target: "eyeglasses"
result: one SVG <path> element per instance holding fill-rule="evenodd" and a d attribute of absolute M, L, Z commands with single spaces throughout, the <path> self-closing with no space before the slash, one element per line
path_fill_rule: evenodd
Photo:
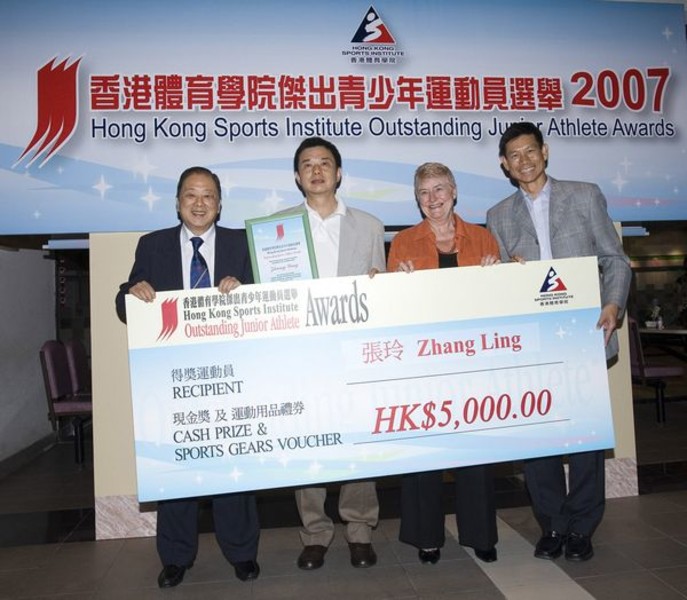
<path fill-rule="evenodd" d="M 182 193 L 180 199 L 182 203 L 189 204 L 194 204 L 201 202 L 204 204 L 212 204 L 218 202 L 218 197 L 216 193 L 212 192 L 207 192 L 187 191 Z"/>

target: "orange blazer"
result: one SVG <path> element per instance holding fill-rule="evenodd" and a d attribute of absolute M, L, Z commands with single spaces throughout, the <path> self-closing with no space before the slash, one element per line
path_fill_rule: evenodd
<path fill-rule="evenodd" d="M 412 260 L 415 269 L 420 270 L 438 268 L 439 263 L 435 237 L 426 219 L 416 225 L 401 231 L 392 239 L 387 265 L 387 273 L 396 271 L 399 263 L 405 261 Z M 479 265 L 482 257 L 490 254 L 499 257 L 499 250 L 497 242 L 488 230 L 483 227 L 466 222 L 454 214 L 455 224 L 455 239 L 459 266 L 470 266 Z"/>

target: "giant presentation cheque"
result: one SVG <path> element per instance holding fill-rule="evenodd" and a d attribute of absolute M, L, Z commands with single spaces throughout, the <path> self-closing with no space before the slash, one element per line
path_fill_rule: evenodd
<path fill-rule="evenodd" d="M 243 286 L 224 296 L 215 289 L 158 293 L 155 302 L 147 304 L 127 295 L 128 334 L 139 500 L 143 501 L 355 479 L 614 447 L 614 441 L 602 331 L 596 329 L 600 306 L 597 260 L 590 257 L 515 264 L 398 273 Z"/>

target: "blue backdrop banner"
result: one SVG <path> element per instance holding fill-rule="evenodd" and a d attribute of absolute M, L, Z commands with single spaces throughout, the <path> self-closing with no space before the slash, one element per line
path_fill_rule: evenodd
<path fill-rule="evenodd" d="M 500 134 L 509 123 L 523 119 L 538 123 L 550 144 L 550 172 L 555 178 L 595 181 L 606 194 L 613 219 L 620 221 L 687 219 L 686 187 L 687 65 L 683 5 L 594 0 L 570 2 L 494 0 L 486 4 L 465 0 L 354 0 L 348 1 L 276 0 L 176 3 L 160 0 L 103 2 L 4 0 L 0 5 L 0 76 L 4 86 L 0 99 L 0 201 L 3 213 L 0 234 L 138 231 L 173 225 L 175 184 L 182 169 L 195 164 L 211 167 L 221 178 L 224 194 L 223 224 L 236 227 L 301 200 L 293 179 L 292 154 L 302 138 L 318 134 L 337 143 L 344 159 L 341 195 L 347 203 L 375 214 L 388 226 L 413 224 L 420 218 L 413 199 L 412 174 L 424 161 L 444 161 L 457 175 L 461 216 L 482 223 L 487 209 L 513 190 L 499 168 L 497 147 Z"/>

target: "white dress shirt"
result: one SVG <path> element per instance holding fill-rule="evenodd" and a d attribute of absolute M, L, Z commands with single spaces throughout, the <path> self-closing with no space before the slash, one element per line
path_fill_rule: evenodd
<path fill-rule="evenodd" d="M 337 199 L 337 206 L 333 213 L 322 219 L 318 212 L 305 203 L 315 250 L 318 273 L 320 278 L 337 276 L 338 271 L 339 248 L 341 224 L 342 217 L 346 215 L 346 207 L 343 201 Z"/>
<path fill-rule="evenodd" d="M 529 212 L 535 227 L 540 251 L 540 260 L 552 260 L 552 254 L 550 236 L 550 222 L 549 215 L 551 184 L 548 178 L 546 182 L 539 194 L 535 197 L 530 196 L 522 190 L 526 203 Z"/>
<path fill-rule="evenodd" d="M 208 268 L 211 286 L 215 286 L 214 278 L 215 234 L 215 226 L 213 225 L 204 233 L 200 236 L 194 234 L 183 224 L 180 232 L 181 254 L 183 279 L 184 289 L 191 289 L 190 280 L 190 267 L 193 254 L 193 245 L 191 241 L 191 237 L 200 237 L 203 239 L 203 243 L 198 250 L 205 260 Z"/>

